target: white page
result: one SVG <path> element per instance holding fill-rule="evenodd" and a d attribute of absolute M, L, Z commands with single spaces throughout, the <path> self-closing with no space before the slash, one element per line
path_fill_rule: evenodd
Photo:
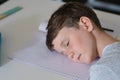
<path fill-rule="evenodd" d="M 47 48 L 45 44 L 46 29 L 45 31 L 45 29 L 47 25 L 47 21 L 46 21 L 42 23 L 41 23 L 39 27 L 39 31 L 41 31 L 35 36 L 37 37 L 37 41 L 36 44 L 33 45 L 29 47 L 25 48 L 25 49 L 15 53 L 13 59 L 22 61 L 26 63 L 31 64 L 42 67 L 48 69 L 52 70 L 53 71 L 58 72 L 62 75 L 69 76 L 73 78 L 79 80 L 77 79 L 82 80 L 88 80 L 89 76 L 89 71 L 90 65 L 83 64 L 77 63 L 74 62 L 70 60 L 65 56 L 60 54 L 61 53 L 54 52 L 50 52 Z M 120 27 L 116 24 L 115 24 L 112 22 L 104 20 L 100 20 L 103 27 L 107 28 L 112 29 L 115 31 L 113 32 L 105 31 L 109 34 L 116 38 L 117 38 L 119 30 L 118 27 Z"/>
<path fill-rule="evenodd" d="M 41 31 L 41 33 L 40 31 L 38 35 L 37 33 L 37 36 L 38 42 L 32 46 L 26 48 L 20 51 L 15 53 L 13 57 L 14 60 L 17 60 L 30 64 L 42 67 L 53 71 L 58 72 L 58 73 L 67 77 L 68 76 L 75 79 L 76 80 L 88 80 L 89 76 L 89 69 L 90 65 L 82 64 L 73 62 L 73 61 L 69 59 L 65 56 L 61 54 L 56 52 L 52 52 L 48 50 L 45 44 L 45 38 L 46 34 L 45 33 Z"/>

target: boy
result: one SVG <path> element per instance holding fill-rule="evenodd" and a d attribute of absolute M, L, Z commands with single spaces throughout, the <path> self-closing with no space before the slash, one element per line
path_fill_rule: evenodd
<path fill-rule="evenodd" d="M 96 58 L 100 57 L 100 58 L 95 64 L 91 66 L 90 71 L 90 80 L 119 80 L 120 78 L 120 62 L 119 64 L 120 58 L 120 42 L 116 39 L 115 39 L 104 32 L 98 19 L 95 13 L 89 8 L 79 3 L 75 2 L 70 2 L 63 5 L 57 10 L 54 12 L 49 20 L 47 27 L 48 32 L 47 33 L 46 40 L 46 44 L 49 49 L 57 51 L 67 56 L 71 59 L 76 62 L 85 63 L 89 64 L 89 63 L 93 62 Z"/>

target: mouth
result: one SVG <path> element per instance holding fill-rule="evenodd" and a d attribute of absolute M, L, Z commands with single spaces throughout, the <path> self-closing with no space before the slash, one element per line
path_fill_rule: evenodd
<path fill-rule="evenodd" d="M 77 58 L 77 60 L 80 60 L 81 54 L 79 54 Z"/>

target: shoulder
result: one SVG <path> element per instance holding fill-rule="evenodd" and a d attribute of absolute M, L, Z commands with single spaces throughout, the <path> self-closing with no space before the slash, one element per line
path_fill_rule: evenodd
<path fill-rule="evenodd" d="M 116 54 L 120 54 L 120 42 L 115 42 L 113 43 L 108 45 L 104 48 L 102 53 L 102 57 L 108 56 Z"/>
<path fill-rule="evenodd" d="M 96 62 L 91 66 L 90 71 L 90 80 L 119 80 L 120 78 L 120 67 L 119 69 L 120 65 L 120 61 L 119 63 L 120 59 L 120 54 L 116 54 L 118 55 L 113 55 L 102 57 Z"/>
<path fill-rule="evenodd" d="M 120 67 L 119 69 L 120 65 L 120 42 L 117 42 L 109 45 L 104 49 L 102 57 L 96 62 L 91 66 L 90 71 L 90 80 L 119 80 L 120 78 Z"/>
<path fill-rule="evenodd" d="M 115 72 L 109 67 L 105 65 L 98 64 L 94 64 L 96 65 L 91 66 L 90 71 L 90 80 L 119 80 L 119 79 Z"/>

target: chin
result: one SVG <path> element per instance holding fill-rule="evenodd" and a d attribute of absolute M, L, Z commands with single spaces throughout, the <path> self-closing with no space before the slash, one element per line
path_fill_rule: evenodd
<path fill-rule="evenodd" d="M 91 64 L 93 62 L 84 62 L 87 64 Z"/>
<path fill-rule="evenodd" d="M 86 64 L 90 64 L 94 61 L 91 59 L 87 60 L 85 62 Z"/>

